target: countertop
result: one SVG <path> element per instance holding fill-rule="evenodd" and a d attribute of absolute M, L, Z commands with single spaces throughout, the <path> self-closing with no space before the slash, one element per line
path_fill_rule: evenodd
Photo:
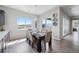
<path fill-rule="evenodd" d="M 8 32 L 9 31 L 0 31 L 0 40 L 2 40 Z"/>

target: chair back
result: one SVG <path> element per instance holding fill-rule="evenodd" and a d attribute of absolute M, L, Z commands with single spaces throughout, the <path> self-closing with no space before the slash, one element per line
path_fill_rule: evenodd
<path fill-rule="evenodd" d="M 28 31 L 28 36 L 31 41 L 33 41 L 32 32 L 30 31 Z"/>
<path fill-rule="evenodd" d="M 52 32 L 50 31 L 51 32 L 47 32 L 47 34 L 45 36 L 45 42 L 49 42 L 50 40 L 51 38 L 52 40 Z"/>

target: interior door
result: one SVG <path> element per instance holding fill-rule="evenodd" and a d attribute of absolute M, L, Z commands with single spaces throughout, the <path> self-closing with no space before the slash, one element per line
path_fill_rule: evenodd
<path fill-rule="evenodd" d="M 70 26 L 69 24 L 69 20 L 65 18 L 63 18 L 63 36 L 69 33 L 69 27 L 70 29 L 69 25 Z"/>

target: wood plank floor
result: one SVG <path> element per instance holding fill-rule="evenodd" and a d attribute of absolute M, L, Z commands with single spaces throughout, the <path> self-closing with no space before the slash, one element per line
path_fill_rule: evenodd
<path fill-rule="evenodd" d="M 79 53 L 79 33 L 75 33 L 77 32 L 73 33 L 70 35 L 66 37 L 62 40 L 57 40 L 53 39 L 52 42 L 52 50 L 49 49 L 45 52 L 50 53 Z M 6 53 L 38 53 L 35 49 L 31 48 L 31 47 L 26 41 L 26 39 L 22 39 L 22 41 L 17 40 L 17 41 L 13 43 L 14 42 L 9 43 L 7 49 L 3 52 Z M 42 53 L 44 53 L 43 50 Z"/>

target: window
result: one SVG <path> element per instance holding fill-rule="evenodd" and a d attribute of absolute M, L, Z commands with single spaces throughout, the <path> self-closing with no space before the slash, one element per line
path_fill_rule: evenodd
<path fill-rule="evenodd" d="M 52 21 L 47 19 L 45 20 L 43 20 L 42 23 L 42 27 L 51 27 L 52 25 Z"/>
<path fill-rule="evenodd" d="M 77 20 L 73 20 L 72 23 L 72 29 L 75 28 L 76 28 L 78 32 L 79 30 L 79 19 L 75 19 Z"/>
<path fill-rule="evenodd" d="M 47 26 L 51 26 L 52 25 L 52 21 L 50 20 L 46 20 L 46 24 Z"/>
<path fill-rule="evenodd" d="M 21 29 L 25 30 L 31 28 L 32 22 L 33 21 L 29 18 L 23 17 L 19 16 L 21 17 L 17 17 L 17 26 L 18 24 L 17 29 Z"/>

